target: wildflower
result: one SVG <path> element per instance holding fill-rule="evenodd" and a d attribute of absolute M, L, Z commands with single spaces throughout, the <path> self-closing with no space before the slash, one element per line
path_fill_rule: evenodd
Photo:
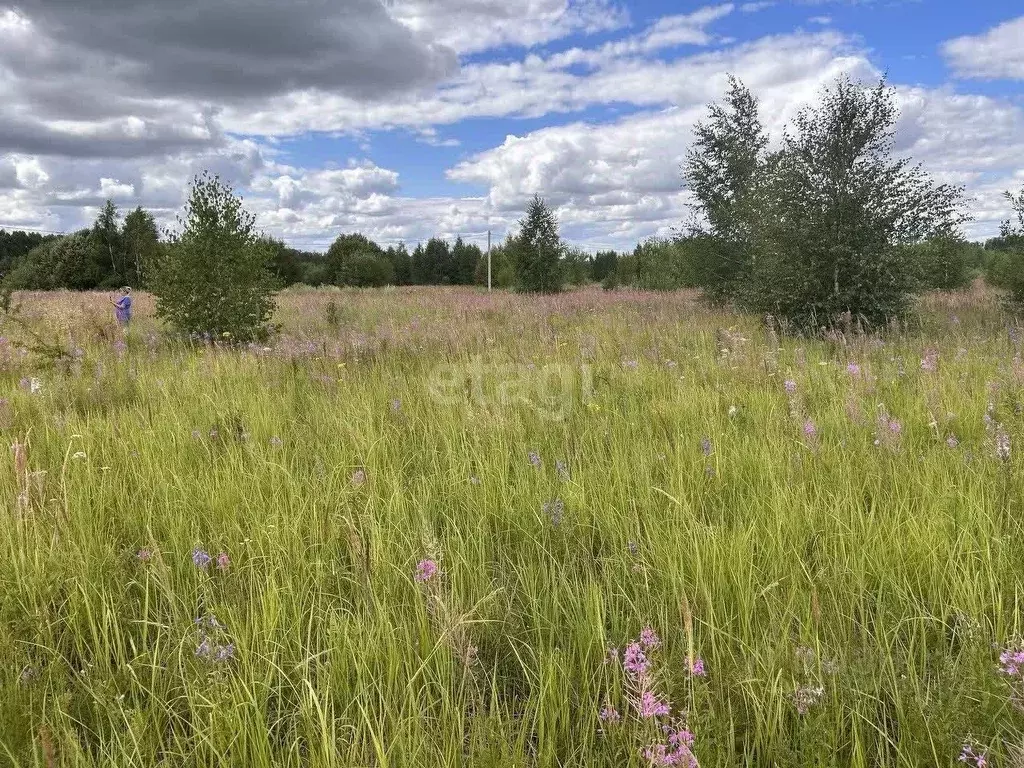
<path fill-rule="evenodd" d="M 812 420 L 809 419 L 804 422 L 803 429 L 804 434 L 807 438 L 812 439 L 817 436 L 817 430 L 815 425 Z"/>
<path fill-rule="evenodd" d="M 977 768 L 987 768 L 987 753 L 983 751 L 980 752 L 976 751 L 976 745 L 972 742 L 968 742 L 963 745 L 958 761 L 967 764 L 972 764 Z"/>
<path fill-rule="evenodd" d="M 705 677 L 707 673 L 704 660 L 696 656 L 690 664 L 690 672 L 693 677 Z"/>
<path fill-rule="evenodd" d="M 733 417 L 737 414 L 738 410 L 737 406 L 733 405 L 731 405 L 728 410 L 728 415 L 731 419 Z"/>
<path fill-rule="evenodd" d="M 78 451 L 72 455 L 72 460 L 83 460 L 87 458 L 87 454 L 82 451 Z"/>
<path fill-rule="evenodd" d="M 954 435 L 950 435 L 946 440 L 946 444 L 949 448 L 954 449 L 959 446 L 959 440 Z"/>
<path fill-rule="evenodd" d="M 926 372 L 936 372 L 938 365 L 938 352 L 933 350 L 929 350 L 921 362 L 921 369 Z"/>
<path fill-rule="evenodd" d="M 889 432 L 898 437 L 902 432 L 902 426 L 900 422 L 896 420 L 890 420 L 888 423 Z"/>
<path fill-rule="evenodd" d="M 605 705 L 599 713 L 599 719 L 605 723 L 618 723 L 621 719 L 621 715 L 615 708 L 609 705 Z"/>
<path fill-rule="evenodd" d="M 479 485 L 481 482 L 480 478 L 474 475 L 470 475 L 470 482 L 474 485 Z"/>
<path fill-rule="evenodd" d="M 667 737 L 664 742 L 652 745 L 643 750 L 642 755 L 650 766 L 682 766 L 682 768 L 698 768 L 699 764 L 692 750 L 695 739 L 692 733 L 678 722 L 671 725 L 667 725 L 662 728 Z"/>
<path fill-rule="evenodd" d="M 230 643 L 225 646 L 218 646 L 213 656 L 214 663 L 223 663 L 228 661 L 234 657 L 235 651 L 234 643 Z"/>
<path fill-rule="evenodd" d="M 401 409 L 401 400 L 397 399 L 393 399 L 391 402 L 391 409 L 393 413 L 399 413 Z"/>
<path fill-rule="evenodd" d="M 638 366 L 637 360 L 624 360 L 622 365 L 626 368 L 630 370 L 636 370 Z"/>
<path fill-rule="evenodd" d="M 650 668 L 650 664 L 640 644 L 636 642 L 631 642 L 625 649 L 623 655 L 623 666 L 626 672 L 636 680 L 646 675 Z"/>
<path fill-rule="evenodd" d="M 362 486 L 366 480 L 366 473 L 364 469 L 360 468 L 353 472 L 351 478 L 351 482 L 353 486 L 358 487 Z"/>
<path fill-rule="evenodd" d="M 861 368 L 857 363 L 851 362 L 847 365 L 847 371 L 850 376 L 854 378 L 859 378 L 861 373 Z"/>
<path fill-rule="evenodd" d="M 201 439 L 201 434 L 198 430 L 194 430 L 193 429 L 192 434 L 193 439 L 197 440 Z"/>
<path fill-rule="evenodd" d="M 419 583 L 426 583 L 434 578 L 438 571 L 438 566 L 435 560 L 430 559 L 426 559 L 417 564 L 415 576 L 415 581 Z"/>
<path fill-rule="evenodd" d="M 636 556 L 638 553 L 638 547 L 637 543 L 633 541 L 629 541 L 627 544 L 627 550 L 632 556 Z"/>
<path fill-rule="evenodd" d="M 137 559 L 142 562 L 150 562 L 153 556 L 151 550 L 147 548 L 143 548 L 138 551 L 136 555 Z"/>
<path fill-rule="evenodd" d="M 222 571 L 227 571 L 230 564 L 230 560 L 228 554 L 222 551 L 219 554 L 217 558 L 217 568 Z"/>
<path fill-rule="evenodd" d="M 32 667 L 26 666 L 21 672 L 19 676 L 19 683 L 23 685 L 27 684 L 37 676 L 36 670 Z"/>
<path fill-rule="evenodd" d="M 1010 437 L 1001 424 L 996 426 L 995 449 L 996 457 L 1002 461 L 1008 461 L 1010 457 L 1011 451 Z"/>
<path fill-rule="evenodd" d="M 652 691 L 644 691 L 640 699 L 636 704 L 637 710 L 640 717 L 648 719 L 668 715 L 670 711 L 669 705 L 665 702 L 659 700 Z"/>
<path fill-rule="evenodd" d="M 544 514 L 550 517 L 553 525 L 557 528 L 562 521 L 564 514 L 564 503 L 560 498 L 555 500 L 543 503 L 542 509 Z"/>
<path fill-rule="evenodd" d="M 277 436 L 273 436 L 270 440 L 271 447 L 276 448 L 281 448 L 283 445 L 283 440 Z"/>
<path fill-rule="evenodd" d="M 568 482 L 570 478 L 569 472 L 566 463 L 560 460 L 556 460 L 556 472 L 560 480 L 564 482 Z"/>
<path fill-rule="evenodd" d="M 619 652 L 617 648 L 613 647 L 609 647 L 606 652 L 605 658 L 603 663 L 606 665 L 609 664 L 614 664 L 618 663 L 619 659 Z"/>
<path fill-rule="evenodd" d="M 542 463 L 540 455 L 535 451 L 530 451 L 528 454 L 528 460 L 531 465 L 536 468 L 540 468 Z"/>
<path fill-rule="evenodd" d="M 195 548 L 193 551 L 192 556 L 193 563 L 199 568 L 206 569 L 209 565 L 211 561 L 211 556 L 205 551 L 199 548 Z"/>
<path fill-rule="evenodd" d="M 713 450 L 712 442 L 709 437 L 704 437 L 701 441 L 701 449 L 702 453 L 705 457 L 709 457 Z"/>
<path fill-rule="evenodd" d="M 204 637 L 202 641 L 196 649 L 194 654 L 196 657 L 209 658 L 213 651 L 213 645 L 208 637 Z"/>
<path fill-rule="evenodd" d="M 1024 648 L 1016 647 L 1006 647 L 999 656 L 1000 664 L 999 670 L 1001 674 L 1010 677 L 1017 677 L 1021 675 L 1021 670 L 1024 665 Z"/>
<path fill-rule="evenodd" d="M 653 629 L 647 627 L 642 630 L 640 636 L 640 644 L 645 648 L 649 649 L 659 647 L 661 643 L 660 639 Z"/>
<path fill-rule="evenodd" d="M 792 697 L 793 703 L 800 715 L 806 715 L 812 707 L 819 703 L 824 694 L 823 687 L 806 684 L 797 688 Z"/>
<path fill-rule="evenodd" d="M 786 380 L 784 383 L 784 388 L 787 394 L 792 395 L 796 393 L 797 389 L 797 383 L 793 380 Z"/>

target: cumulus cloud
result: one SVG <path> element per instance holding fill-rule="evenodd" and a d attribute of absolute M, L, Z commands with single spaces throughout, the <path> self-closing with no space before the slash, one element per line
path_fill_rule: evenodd
<path fill-rule="evenodd" d="M 986 79 L 1006 78 L 1019 80 L 1024 79 L 1024 16 L 1000 24 L 981 35 L 960 37 L 947 42 L 941 47 L 946 59 L 959 77 Z"/>

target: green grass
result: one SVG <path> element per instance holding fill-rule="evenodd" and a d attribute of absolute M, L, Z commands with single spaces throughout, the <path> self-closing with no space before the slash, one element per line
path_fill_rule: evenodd
<path fill-rule="evenodd" d="M 146 296 L 122 350 L 102 296 L 25 296 L 28 321 L 43 335 L 79 351 L 75 362 L 52 365 L 19 348 L 18 329 L 0 347 L 3 439 L 28 459 L 21 474 L 12 450 L 0 473 L 0 764 L 83 766 L 638 766 L 659 732 L 632 709 L 622 668 L 605 658 L 651 626 L 664 643 L 652 654 L 657 695 L 685 711 L 702 766 L 953 766 L 968 739 L 989 751 L 989 765 L 1013 765 L 1024 720 L 997 665 L 1000 649 L 1023 634 L 1024 544 L 1018 440 L 1024 439 L 1024 371 L 993 298 L 982 292 L 928 299 L 913 330 L 819 341 L 773 338 L 759 319 L 711 312 L 684 295 L 586 292 L 548 299 L 441 289 L 287 293 L 280 302 L 284 336 L 269 350 L 188 349 L 158 337 Z M 220 664 L 197 656 L 197 616 L 219 620 L 210 642 L 234 647 L 234 658 Z M 230 558 L 227 570 L 195 567 L 194 548 Z M 440 576 L 422 585 L 413 580 L 418 561 L 436 558 Z M 824 689 L 805 715 L 793 703 L 799 686 Z M 995 457 L 996 423 L 1011 437 L 1010 461 Z M 606 703 L 623 714 L 617 725 L 597 719 Z M 706 661 L 706 677 L 689 675 L 690 654 Z M 881 411 L 901 424 L 899 436 L 878 426 Z M 935 373 L 919 365 L 929 348 L 940 353 Z M 543 505 L 558 498 L 565 506 L 557 525 Z M 42 384 L 35 394 L 18 385 L 31 376 Z"/>

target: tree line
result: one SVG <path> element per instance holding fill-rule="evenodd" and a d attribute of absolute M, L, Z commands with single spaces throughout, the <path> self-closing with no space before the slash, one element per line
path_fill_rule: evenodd
<path fill-rule="evenodd" d="M 610 290 L 624 285 L 653 291 L 698 287 L 709 300 L 776 317 L 806 329 L 854 320 L 871 327 L 904 315 L 922 290 L 963 288 L 980 274 L 1024 305 L 1024 193 L 1005 193 L 1018 219 L 1004 222 L 999 235 L 983 245 L 966 241 L 962 228 L 966 220 L 962 188 L 935 182 L 920 165 L 894 155 L 894 132 L 897 116 L 893 90 L 882 81 L 870 88 L 841 77 L 823 91 L 818 102 L 802 110 L 775 146 L 761 123 L 757 98 L 738 80 L 731 78 L 724 103 L 709 105 L 708 119 L 695 125 L 693 142 L 681 169 L 684 186 L 692 193 L 694 217 L 673 236 L 647 239 L 629 252 L 588 253 L 563 241 L 555 213 L 539 195 L 533 198 L 517 228 L 491 250 L 492 285 L 521 291 L 558 292 L 566 286 L 598 282 Z M 343 234 L 323 253 L 299 251 L 261 233 L 230 188 L 206 174 L 194 181 L 179 230 L 161 238 L 151 214 L 139 207 L 123 218 L 109 200 L 91 228 L 62 237 L 0 232 L 0 287 L 8 292 L 19 289 L 146 287 L 163 296 L 193 297 L 194 305 L 176 323 L 180 328 L 241 332 L 242 325 L 203 315 L 207 307 L 238 302 L 238 312 L 264 322 L 273 291 L 292 284 L 353 286 L 486 284 L 488 260 L 478 245 L 435 237 L 409 251 L 404 245 L 383 247 L 360 233 Z"/>

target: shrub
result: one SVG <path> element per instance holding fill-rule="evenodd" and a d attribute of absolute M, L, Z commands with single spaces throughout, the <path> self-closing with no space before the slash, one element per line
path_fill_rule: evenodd
<path fill-rule="evenodd" d="M 265 337 L 269 331 L 267 324 L 275 306 L 274 293 L 278 285 L 270 270 L 274 250 L 256 231 L 254 217 L 243 209 L 241 200 L 218 178 L 205 174 L 194 179 L 183 217 L 178 219 L 182 230 L 171 237 L 170 246 L 155 270 L 151 288 L 157 299 L 157 314 L 179 332 L 191 335 L 210 335 L 240 341 L 248 341 Z"/>

